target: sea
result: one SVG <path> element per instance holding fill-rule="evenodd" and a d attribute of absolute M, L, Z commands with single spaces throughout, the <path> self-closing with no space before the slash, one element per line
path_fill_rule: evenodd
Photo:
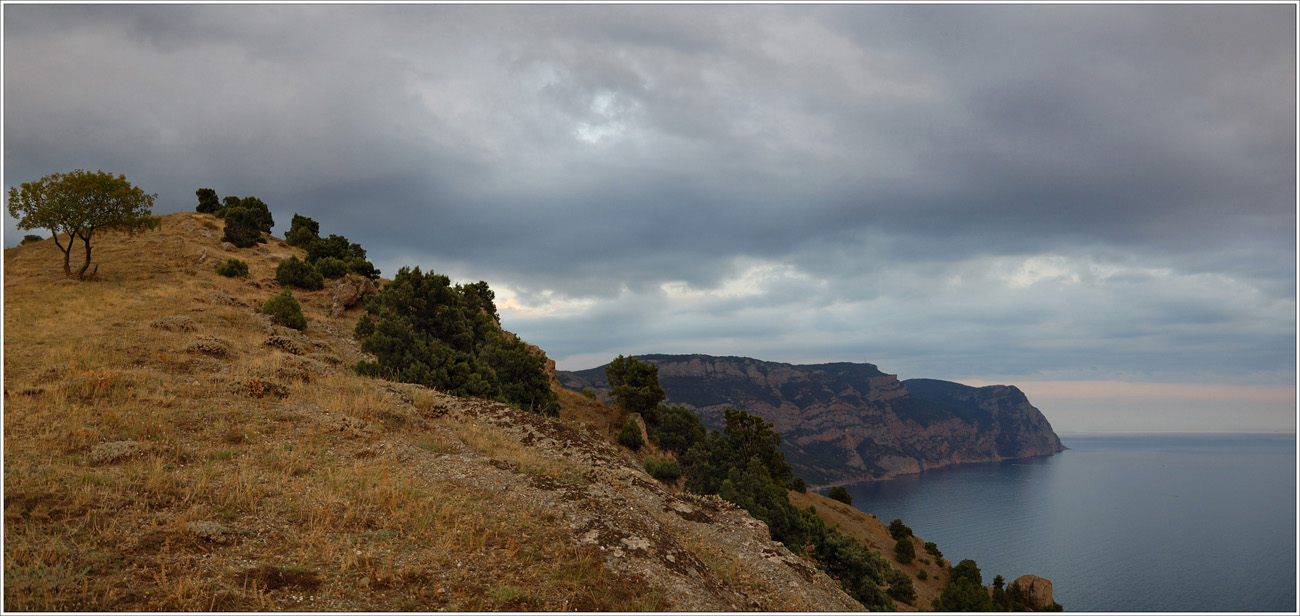
<path fill-rule="evenodd" d="M 1056 600 L 1068 611 L 1245 612 L 1295 612 L 1297 608 L 1297 528 L 1296 435 L 1245 434 L 1144 434 L 1140 435 L 1062 435 L 1068 450 L 1053 456 L 951 467 L 888 480 L 847 486 L 853 506 L 886 522 L 900 518 L 919 538 L 935 542 L 947 560 L 975 559 L 988 586 L 999 573 L 1008 583 L 1026 573 L 1050 579 Z"/>

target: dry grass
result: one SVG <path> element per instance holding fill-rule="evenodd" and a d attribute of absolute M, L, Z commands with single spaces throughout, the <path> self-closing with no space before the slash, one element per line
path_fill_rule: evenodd
<path fill-rule="evenodd" d="M 436 416 L 436 398 L 417 394 L 409 404 L 395 404 L 374 381 L 347 372 L 357 353 L 346 339 L 358 312 L 328 319 L 328 291 L 296 292 L 310 323 L 305 333 L 278 330 L 301 354 L 267 346 L 268 330 L 252 308 L 276 292 L 273 259 L 254 248 L 227 252 L 220 248 L 220 222 L 203 214 L 167 215 L 161 231 L 130 238 L 107 234 L 95 245 L 98 279 L 82 283 L 63 281 L 60 254 L 50 241 L 5 250 L 4 609 L 13 611 L 394 610 L 660 610 L 663 601 L 607 571 L 598 553 L 578 548 L 547 512 L 523 509 L 498 495 L 428 478 L 387 455 L 373 455 L 376 444 L 431 458 L 469 450 L 560 482 L 581 482 L 574 467 L 527 449 L 493 428 Z M 139 444 L 131 456 L 96 463 L 96 447 L 121 440 Z M 212 268 L 232 255 L 249 263 L 248 279 L 218 277 Z M 194 530 L 199 522 L 220 524 L 226 531 L 206 538 Z M 263 247 L 268 253 L 303 254 L 275 239 Z M 218 292 L 246 306 L 212 303 Z"/>

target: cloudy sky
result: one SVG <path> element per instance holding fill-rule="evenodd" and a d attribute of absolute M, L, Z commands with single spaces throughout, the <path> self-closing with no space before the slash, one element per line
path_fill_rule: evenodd
<path fill-rule="evenodd" d="M 44 6 L 8 4 L 4 6 L 4 179 L 6 187 L 75 168 L 105 169 L 159 195 L 155 213 L 193 210 L 197 187 L 266 200 L 283 235 L 294 212 L 362 244 L 386 276 L 406 264 L 493 286 L 505 327 L 545 349 L 563 370 L 594 367 L 619 354 L 696 352 L 789 362 L 868 361 L 900 376 L 1019 384 L 1060 431 L 1241 429 L 1293 430 L 1296 422 L 1296 6 L 1242 6 L 355 6 L 333 5 Z M 5 246 L 23 235 L 6 215 Z"/>

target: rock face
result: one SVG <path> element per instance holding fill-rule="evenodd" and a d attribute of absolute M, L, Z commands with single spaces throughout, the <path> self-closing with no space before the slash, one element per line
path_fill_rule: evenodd
<path fill-rule="evenodd" d="M 1011 586 L 1018 586 L 1024 594 L 1029 604 L 1037 611 L 1046 609 L 1054 603 L 1052 583 L 1048 580 L 1034 575 L 1022 575 L 1012 582 Z"/>
<path fill-rule="evenodd" d="M 813 365 L 792 365 L 745 358 L 698 355 L 645 355 L 638 358 L 658 365 L 660 381 L 668 396 L 667 403 L 692 408 L 710 428 L 721 427 L 724 408 L 742 408 L 771 422 L 783 438 L 783 448 L 796 473 L 814 485 L 877 479 L 960 463 L 983 462 L 1054 454 L 1065 449 L 1045 418 L 1015 386 L 975 387 L 928 379 L 901 381 L 870 364 L 840 363 Z M 578 392 L 587 386 L 606 396 L 609 389 L 603 366 L 586 371 L 557 373 L 562 385 Z"/>

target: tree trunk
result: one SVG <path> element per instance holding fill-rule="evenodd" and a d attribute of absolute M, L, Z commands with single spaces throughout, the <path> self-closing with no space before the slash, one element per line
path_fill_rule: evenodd
<path fill-rule="evenodd" d="M 85 260 L 81 268 L 77 273 L 77 280 L 84 280 L 84 274 L 89 267 L 91 262 L 91 249 L 89 236 L 80 236 L 82 237 L 85 249 Z M 71 248 L 71 240 L 70 242 L 69 249 Z"/>
<path fill-rule="evenodd" d="M 63 268 L 65 273 L 65 277 L 72 278 L 72 274 L 70 268 L 70 253 L 74 236 L 70 235 L 69 238 L 69 243 L 66 248 L 59 242 L 57 230 L 53 230 L 53 238 L 57 245 L 64 254 Z"/>

